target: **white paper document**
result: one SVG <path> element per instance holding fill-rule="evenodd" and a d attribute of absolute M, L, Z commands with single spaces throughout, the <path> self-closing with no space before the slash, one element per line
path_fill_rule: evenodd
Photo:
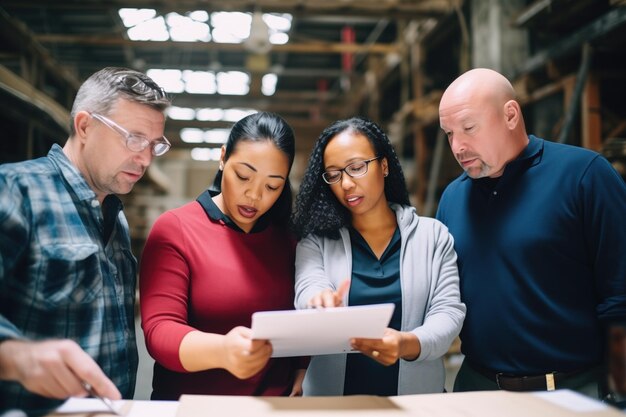
<path fill-rule="evenodd" d="M 371 305 L 300 310 L 257 312 L 252 315 L 252 333 L 254 339 L 269 339 L 273 347 L 272 357 L 301 356 L 344 353 L 353 351 L 350 345 L 350 338 L 382 338 L 391 318 L 395 305 L 390 303 Z"/>
<path fill-rule="evenodd" d="M 115 409 L 126 417 L 175 417 L 179 405 L 179 401 L 145 401 L 135 400 L 130 402 L 123 400 L 113 401 Z M 71 397 L 55 411 L 55 414 L 61 415 L 82 414 L 92 416 L 114 416 L 100 400 L 93 398 L 81 398 Z"/>
<path fill-rule="evenodd" d="M 96 398 L 85 398 L 71 397 L 62 404 L 56 411 L 56 413 L 61 414 L 91 413 L 102 413 L 111 414 L 109 408 L 100 400 Z M 119 412 L 124 404 L 124 400 L 112 401 L 115 410 Z"/>

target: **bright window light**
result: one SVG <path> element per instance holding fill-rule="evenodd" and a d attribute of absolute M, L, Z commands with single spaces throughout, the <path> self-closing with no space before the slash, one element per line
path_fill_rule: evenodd
<path fill-rule="evenodd" d="M 153 18 L 156 16 L 156 10 L 152 9 L 121 8 L 123 9 L 119 9 L 118 13 L 125 27 L 129 28 L 134 26 L 140 23 Z"/>
<path fill-rule="evenodd" d="M 211 129 L 205 131 L 203 136 L 206 143 L 219 144 L 223 144 L 227 142 L 230 131 L 229 129 Z"/>
<path fill-rule="evenodd" d="M 234 108 L 230 109 L 224 110 L 224 115 L 222 119 L 223 121 L 236 122 L 244 117 L 257 112 L 256 110 L 250 109 L 242 109 Z"/>
<path fill-rule="evenodd" d="M 196 119 L 200 121 L 221 121 L 224 116 L 224 110 L 217 108 L 203 108 L 196 110 Z"/>
<path fill-rule="evenodd" d="M 203 22 L 208 22 L 209 18 L 209 14 L 205 11 L 201 10 L 197 10 L 195 11 L 189 12 L 189 17 L 194 20 L 196 21 Z"/>
<path fill-rule="evenodd" d="M 180 133 L 181 140 L 186 143 L 203 143 L 204 139 L 203 137 L 204 133 L 202 129 L 194 128 L 183 128 Z"/>
<path fill-rule="evenodd" d="M 289 31 L 291 28 L 292 15 L 288 14 L 275 14 L 265 13 L 263 15 L 263 19 L 270 29 L 272 29 L 276 31 L 285 32 Z"/>
<path fill-rule="evenodd" d="M 202 94 L 216 94 L 216 83 L 215 74 L 211 72 L 183 70 L 182 75 L 185 85 L 185 91 L 189 93 Z"/>
<path fill-rule="evenodd" d="M 128 35 L 131 40 L 150 41 L 163 41 L 170 40 L 182 42 L 206 42 L 211 41 L 223 43 L 241 43 L 251 38 L 252 13 L 230 12 L 217 12 L 209 13 L 203 10 L 190 11 L 185 14 L 169 13 L 164 17 L 158 16 L 155 9 L 141 9 L 121 8 L 118 12 L 124 24 L 128 29 Z M 148 74 L 169 93 L 213 94 L 234 95 L 247 95 L 250 89 L 250 75 L 240 71 L 220 72 L 186 71 L 161 69 L 159 70 L 149 70 Z M 286 44 L 289 40 L 288 32 L 292 25 L 292 15 L 288 14 L 266 13 L 262 15 L 263 20 L 262 25 L 267 32 L 270 44 Z M 216 120 L 219 113 L 219 121 L 225 118 L 229 120 L 235 116 L 220 114 L 221 109 L 197 109 L 196 116 L 201 120 Z M 262 90 L 264 95 L 269 96 L 275 93 L 277 82 L 277 74 L 267 74 L 263 79 Z"/>
<path fill-rule="evenodd" d="M 238 12 L 216 12 L 211 14 L 211 25 L 213 28 L 212 34 L 214 42 L 223 43 L 240 43 L 249 37 L 252 18 L 250 14 Z"/>
<path fill-rule="evenodd" d="M 221 148 L 193 148 L 191 151 L 191 159 L 199 161 L 219 161 L 221 156 Z"/>
<path fill-rule="evenodd" d="M 177 13 L 169 13 L 166 17 L 166 22 L 169 27 L 170 36 L 172 40 L 189 42 L 198 41 L 207 42 L 211 39 L 209 27 L 206 23 L 198 22 L 186 16 L 183 16 Z"/>
<path fill-rule="evenodd" d="M 289 40 L 289 36 L 287 32 L 291 29 L 292 16 L 289 14 L 270 14 L 268 13 L 263 15 L 263 19 L 269 28 L 269 40 L 271 44 L 279 45 L 286 44 Z"/>
<path fill-rule="evenodd" d="M 217 75 L 217 91 L 219 94 L 230 95 L 246 95 L 249 91 L 250 78 L 248 74 L 240 71 L 230 71 L 228 72 L 219 72 Z"/>
<path fill-rule="evenodd" d="M 181 71 L 172 69 L 150 69 L 145 73 L 152 79 L 168 93 L 182 93 L 184 90 L 184 86 L 183 82 L 181 78 Z"/>
<path fill-rule="evenodd" d="M 194 120 L 195 116 L 195 110 L 191 108 L 187 108 L 172 106 L 167 109 L 167 116 L 172 119 L 177 120 Z"/>
<path fill-rule="evenodd" d="M 285 33 L 279 32 L 275 33 L 272 33 L 269 38 L 271 44 L 280 45 L 285 44 L 287 43 L 289 39 L 289 35 Z"/>
<path fill-rule="evenodd" d="M 169 33 L 167 30 L 163 17 L 161 16 L 142 22 L 129 28 L 127 32 L 130 39 L 139 41 L 140 40 L 165 41 L 169 39 Z"/>
<path fill-rule="evenodd" d="M 273 95 L 275 93 L 277 81 L 277 75 L 275 74 L 270 73 L 263 76 L 262 81 L 262 87 L 261 87 L 263 95 L 269 96 Z"/>
<path fill-rule="evenodd" d="M 197 128 L 185 128 L 181 130 L 180 135 L 181 139 L 186 143 L 199 143 L 222 144 L 226 143 L 227 140 L 230 133 L 230 129 L 214 129 L 204 130 Z"/>
<path fill-rule="evenodd" d="M 246 40 L 250 35 L 252 17 L 251 13 L 231 12 L 215 12 L 210 15 L 205 11 L 199 10 L 189 12 L 186 17 L 177 13 L 167 13 L 165 21 L 163 16 L 156 16 L 156 9 L 144 9 L 122 8 L 118 12 L 125 26 L 129 28 L 128 35 L 131 40 L 147 40 L 162 41 L 170 39 L 176 41 L 200 41 L 207 42 L 211 40 L 210 27 L 206 24 L 209 20 L 213 29 L 213 41 L 221 43 L 240 43 Z M 276 14 L 264 13 L 263 20 L 269 28 L 270 42 L 274 44 L 284 44 L 288 42 L 289 37 L 287 33 L 291 28 L 292 16 L 288 14 Z"/>

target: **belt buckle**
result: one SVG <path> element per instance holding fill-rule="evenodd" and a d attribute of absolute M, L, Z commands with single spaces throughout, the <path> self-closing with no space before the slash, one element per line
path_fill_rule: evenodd
<path fill-rule="evenodd" d="M 549 391 L 553 391 L 556 389 L 555 378 L 555 372 L 553 372 L 545 374 L 546 386 L 546 390 Z"/>

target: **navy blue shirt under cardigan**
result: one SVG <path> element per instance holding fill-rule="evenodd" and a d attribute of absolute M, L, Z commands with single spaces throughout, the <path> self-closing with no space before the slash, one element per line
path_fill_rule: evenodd
<path fill-rule="evenodd" d="M 379 259 L 375 255 L 363 237 L 354 228 L 349 228 L 352 247 L 352 272 L 349 296 L 349 306 L 385 303 L 395 303 L 395 308 L 388 327 L 401 330 L 402 309 L 400 275 L 400 256 L 401 240 L 399 227 L 395 231 L 389 244 Z M 347 356 L 346 370 L 344 386 L 344 395 L 397 395 L 399 361 L 390 366 L 385 366 L 365 355 L 354 353 Z"/>
<path fill-rule="evenodd" d="M 613 320 L 625 320 L 626 314 L 626 185 L 607 161 L 597 153 L 578 147 L 557 144 L 530 136 L 529 145 L 517 159 L 509 163 L 499 181 L 475 180 L 463 174 L 447 187 L 442 197 L 437 215 L 454 236 L 460 274 L 461 297 L 468 309 L 461 335 L 462 350 L 469 362 L 497 371 L 516 374 L 537 374 L 552 371 L 572 371 L 600 364 L 605 352 L 603 324 Z"/>

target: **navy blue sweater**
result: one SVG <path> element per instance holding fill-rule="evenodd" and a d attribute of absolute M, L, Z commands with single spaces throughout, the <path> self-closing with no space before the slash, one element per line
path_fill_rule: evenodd
<path fill-rule="evenodd" d="M 462 351 L 470 362 L 496 371 L 518 374 L 529 374 L 582 369 L 600 363 L 605 353 L 604 322 L 626 319 L 626 185 L 606 159 L 587 149 L 550 142 L 530 136 L 529 145 L 519 157 L 507 165 L 503 175 L 497 182 L 489 178 L 474 180 L 463 174 L 448 186 L 441 198 L 437 218 L 447 225 L 454 238 L 459 262 L 462 301 L 467 305 L 467 313 L 461 334 Z"/>

